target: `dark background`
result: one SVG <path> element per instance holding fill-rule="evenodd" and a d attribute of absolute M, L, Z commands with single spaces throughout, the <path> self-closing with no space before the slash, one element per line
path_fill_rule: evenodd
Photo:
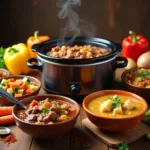
<path fill-rule="evenodd" d="M 96 32 L 95 36 L 104 38 L 112 40 L 117 42 L 121 42 L 123 38 L 127 36 L 129 30 L 133 30 L 138 33 L 140 33 L 147 37 L 150 41 L 150 35 L 149 31 L 150 25 L 150 1 L 148 0 L 81 0 L 82 4 L 80 8 L 78 8 L 79 15 L 86 20 L 94 24 L 96 28 Z M 60 35 L 60 29 L 64 27 L 66 20 L 60 20 L 57 16 L 59 10 L 56 6 L 56 0 L 0 0 L 0 45 L 5 47 L 20 42 L 26 42 L 27 38 L 32 35 L 35 30 L 39 30 L 41 34 L 46 34 L 52 36 L 50 37 L 55 37 Z"/>

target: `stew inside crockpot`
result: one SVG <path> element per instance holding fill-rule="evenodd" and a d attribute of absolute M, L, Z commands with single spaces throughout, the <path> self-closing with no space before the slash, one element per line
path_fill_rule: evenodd
<path fill-rule="evenodd" d="M 74 45 L 76 46 L 57 46 L 51 49 L 47 54 L 47 55 L 58 58 L 74 59 L 76 59 L 91 58 L 104 56 L 110 53 L 110 50 L 103 49 L 98 47 L 89 45 L 80 46 Z"/>
<path fill-rule="evenodd" d="M 39 101 L 34 100 L 29 104 L 27 105 L 27 109 L 25 110 L 21 110 L 23 109 L 18 110 L 17 115 L 20 119 L 30 123 L 39 124 L 52 124 L 58 122 L 64 121 L 69 119 L 75 115 L 76 111 L 76 109 L 67 103 L 65 103 L 60 100 L 50 100 L 49 98 L 45 98 L 47 99 Z"/>

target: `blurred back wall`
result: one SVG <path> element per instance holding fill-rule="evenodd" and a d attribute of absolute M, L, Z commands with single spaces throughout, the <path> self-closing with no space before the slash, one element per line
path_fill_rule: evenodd
<path fill-rule="evenodd" d="M 89 0 L 81 0 L 82 4 L 80 8 L 78 8 L 78 12 L 81 18 L 90 22 L 94 24 L 96 28 L 96 32 L 95 36 L 104 38 L 112 40 L 117 42 L 121 42 L 123 38 L 127 36 L 129 30 L 133 30 L 138 33 L 140 33 L 147 37 L 150 41 L 150 34 L 149 30 L 150 24 L 150 8 L 149 10 L 150 1 L 148 0 Z M 21 42 L 26 42 L 27 38 L 32 35 L 35 30 L 39 30 L 41 34 L 46 34 L 52 36 L 50 37 L 55 37 L 60 35 L 60 31 L 64 26 L 67 20 L 61 20 L 57 17 L 59 10 L 56 6 L 56 0 L 0 0 L 0 42 L 0 46 L 9 46 L 16 43 Z"/>

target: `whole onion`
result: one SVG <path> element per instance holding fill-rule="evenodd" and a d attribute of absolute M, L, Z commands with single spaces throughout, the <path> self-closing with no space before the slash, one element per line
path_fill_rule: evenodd
<path fill-rule="evenodd" d="M 145 52 L 147 53 L 144 53 L 138 58 L 137 63 L 137 67 L 141 67 L 150 68 L 150 52 Z"/>

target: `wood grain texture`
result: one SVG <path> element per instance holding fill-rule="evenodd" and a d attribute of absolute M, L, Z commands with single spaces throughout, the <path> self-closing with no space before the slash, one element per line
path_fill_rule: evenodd
<path fill-rule="evenodd" d="M 108 150 L 113 150 L 112 148 L 108 148 L 108 146 L 106 145 L 97 138 L 94 136 L 83 127 L 82 122 L 82 118 L 83 120 L 86 116 L 81 106 L 81 112 L 76 125 L 75 126 L 71 131 L 62 137 L 59 138 L 55 140 L 39 140 L 35 139 L 21 131 L 17 126 L 13 125 L 7 126 L 10 127 L 12 131 L 16 136 L 18 140 L 18 142 L 9 145 L 9 148 L 6 143 L 5 145 L 3 142 L 0 142 L 0 150 L 61 150 Z M 143 138 L 139 140 L 130 144 L 129 145 L 130 150 L 141 150 L 141 149 L 145 150 L 149 150 L 150 144 L 150 142 L 145 138 Z M 41 77 L 41 73 L 37 71 L 33 71 L 29 74 L 31 75 L 38 78 L 39 80 Z M 121 85 L 119 83 L 119 87 L 118 85 L 113 86 L 116 88 L 114 89 L 122 89 Z M 41 87 L 39 94 L 46 94 L 46 93 Z M 130 138 L 130 133 L 129 136 Z"/>
<path fill-rule="evenodd" d="M 17 142 L 15 143 L 13 143 L 8 146 L 8 144 L 6 143 L 4 143 L 0 141 L 0 150 L 29 150 L 31 145 L 32 139 L 33 138 L 22 131 L 16 126 L 14 125 L 10 125 L 12 126 L 6 126 L 9 127 L 11 130 L 12 134 L 14 134 L 16 136 L 17 140 Z"/>
<path fill-rule="evenodd" d="M 87 118 L 82 121 L 83 124 L 86 128 L 87 129 L 102 141 L 106 144 L 110 146 L 111 147 L 117 147 L 117 145 L 121 143 L 125 143 L 129 144 L 130 143 L 138 140 L 145 135 L 150 132 L 150 128 L 145 125 L 142 123 L 138 124 L 135 128 L 119 133 L 115 133 L 105 132 L 101 130 L 96 126 Z"/>

